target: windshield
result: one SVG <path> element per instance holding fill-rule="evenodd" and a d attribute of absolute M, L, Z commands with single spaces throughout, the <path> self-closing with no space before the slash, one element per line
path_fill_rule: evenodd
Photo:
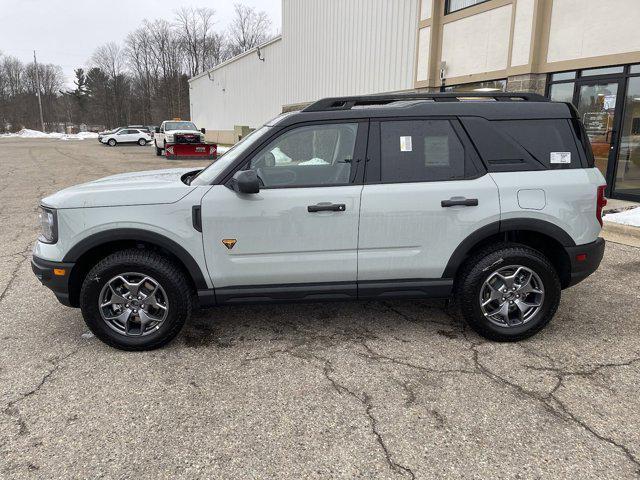
<path fill-rule="evenodd" d="M 205 185 L 209 184 L 224 170 L 245 152 L 260 140 L 272 127 L 264 126 L 259 129 L 252 132 L 235 145 L 219 158 L 213 162 L 210 166 L 203 170 L 191 181 L 190 185 Z"/>
<path fill-rule="evenodd" d="M 165 122 L 165 131 L 176 130 L 198 130 L 193 122 L 179 121 L 173 121 L 171 122 Z"/>

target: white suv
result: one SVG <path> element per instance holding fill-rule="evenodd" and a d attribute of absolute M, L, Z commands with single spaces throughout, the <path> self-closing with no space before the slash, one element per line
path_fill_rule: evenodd
<path fill-rule="evenodd" d="M 33 250 L 32 270 L 65 306 L 80 307 L 89 329 L 105 342 L 121 349 L 140 350 L 159 347 L 177 335 L 194 307 L 263 302 L 406 298 L 454 298 L 464 318 L 481 336 L 500 341 L 515 341 L 532 335 L 549 323 L 559 304 L 561 290 L 579 282 L 596 270 L 603 256 L 604 242 L 599 236 L 606 184 L 594 161 L 585 132 L 571 104 L 550 102 L 538 95 L 509 93 L 458 98 L 453 94 L 435 94 L 353 97 L 320 100 L 301 112 L 283 115 L 252 133 L 204 170 L 175 169 L 115 175 L 59 192 L 42 200 L 42 233 Z"/>
<path fill-rule="evenodd" d="M 122 128 L 111 133 L 102 134 L 100 139 L 101 143 L 114 147 L 120 144 L 132 143 L 144 146 L 153 139 L 146 130 L 128 127 L 126 128 Z"/>

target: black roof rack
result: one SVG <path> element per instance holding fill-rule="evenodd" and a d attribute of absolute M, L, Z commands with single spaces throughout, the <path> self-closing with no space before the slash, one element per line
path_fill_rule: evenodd
<path fill-rule="evenodd" d="M 382 94 L 325 98 L 315 102 L 303 109 L 304 112 L 313 112 L 337 110 L 349 110 L 356 106 L 384 106 L 395 102 L 421 100 L 440 102 L 455 102 L 475 98 L 481 98 L 492 99 L 496 101 L 516 101 L 539 102 L 549 102 L 549 99 L 541 95 L 533 93 L 509 92 L 490 93 L 488 92 L 446 92 L 444 93 L 412 93 Z"/>

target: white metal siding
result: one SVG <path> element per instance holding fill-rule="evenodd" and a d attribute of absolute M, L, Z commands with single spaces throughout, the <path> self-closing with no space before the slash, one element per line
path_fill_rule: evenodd
<path fill-rule="evenodd" d="M 284 105 L 308 102 L 327 96 L 388 92 L 413 88 L 417 28 L 420 0 L 283 0 L 283 28 L 282 39 L 271 43 L 262 49 L 266 61 L 260 62 L 255 51 L 223 64 L 211 72 L 212 82 L 206 74 L 192 79 L 190 94 L 192 120 L 198 125 L 213 130 L 232 130 L 235 125 L 258 126 L 279 113 Z"/>
<path fill-rule="evenodd" d="M 326 96 L 375 93 L 413 88 L 416 39 L 420 0 L 283 0 L 283 46 L 289 74 L 286 78 L 285 103 L 289 104 L 310 101 Z"/>
<path fill-rule="evenodd" d="M 204 127 L 210 130 L 233 130 L 235 125 L 244 125 L 256 127 L 280 113 L 282 109 L 282 94 L 284 85 L 282 81 L 283 61 L 281 44 L 282 40 L 277 40 L 260 49 L 265 61 L 260 61 L 255 51 L 223 65 L 191 81 L 190 88 L 191 117 L 198 127 Z"/>

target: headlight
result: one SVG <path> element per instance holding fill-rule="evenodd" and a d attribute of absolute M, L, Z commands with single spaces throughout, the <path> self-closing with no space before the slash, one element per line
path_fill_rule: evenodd
<path fill-rule="evenodd" d="M 166 142 L 171 143 L 175 142 L 174 141 L 174 135 L 172 134 L 168 134 L 170 135 L 166 135 Z"/>
<path fill-rule="evenodd" d="M 52 244 L 57 242 L 57 219 L 56 210 L 41 206 L 39 209 L 39 213 L 40 227 L 41 231 L 39 241 Z"/>

